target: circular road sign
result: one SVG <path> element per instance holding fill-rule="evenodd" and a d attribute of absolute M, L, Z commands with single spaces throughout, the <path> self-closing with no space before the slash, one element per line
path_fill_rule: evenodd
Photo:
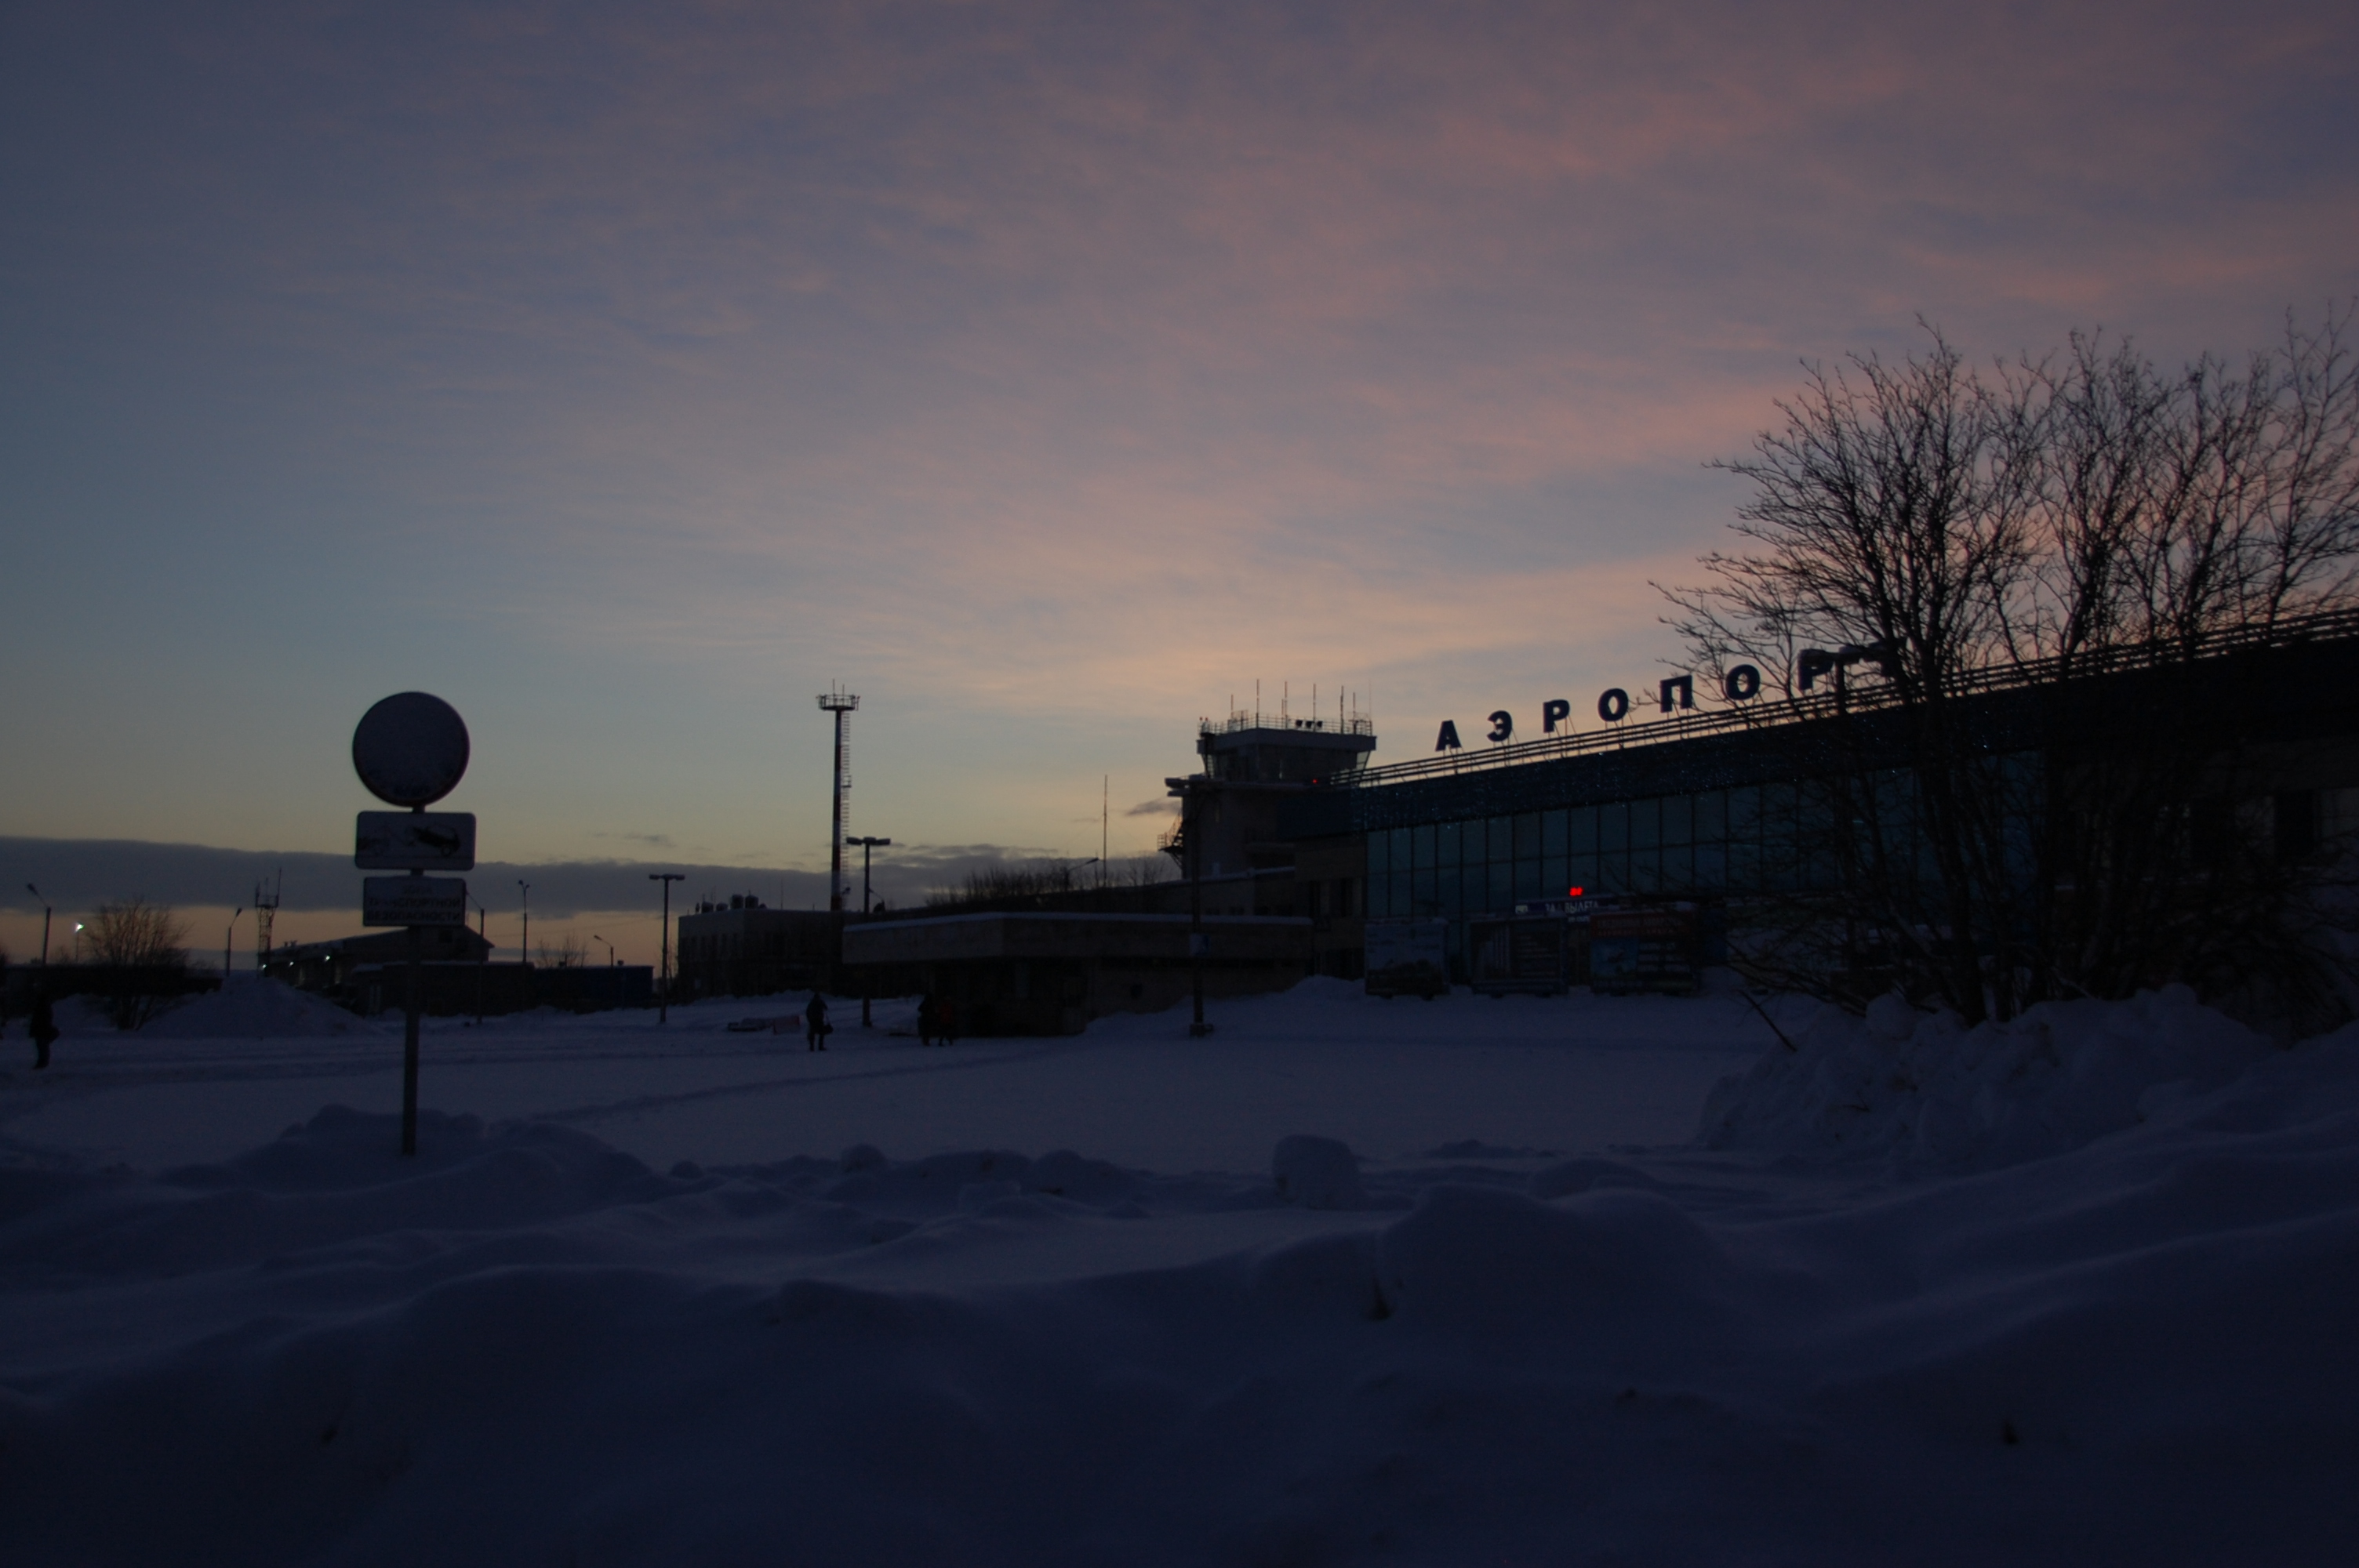
<path fill-rule="evenodd" d="M 467 767 L 472 749 L 465 724 L 454 708 L 436 696 L 412 691 L 388 697 L 373 705 L 356 727 L 352 742 L 353 763 L 363 784 L 379 799 L 397 806 L 422 807 L 444 797 L 458 784 Z"/>

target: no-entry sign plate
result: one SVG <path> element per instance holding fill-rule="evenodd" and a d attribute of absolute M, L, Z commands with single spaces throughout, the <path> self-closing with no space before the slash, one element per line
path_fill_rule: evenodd
<path fill-rule="evenodd" d="M 364 880 L 363 925 L 367 926 L 465 926 L 466 885 L 462 878 L 400 877 L 371 877 Z"/>
<path fill-rule="evenodd" d="M 357 815 L 355 864 L 362 870 L 466 871 L 475 865 L 476 820 L 473 813 L 369 812 Z"/>

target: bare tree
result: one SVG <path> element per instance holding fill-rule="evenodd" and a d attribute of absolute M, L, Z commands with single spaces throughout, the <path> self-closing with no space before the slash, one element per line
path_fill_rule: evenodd
<path fill-rule="evenodd" d="M 120 1029 L 136 1030 L 155 1016 L 179 989 L 171 981 L 186 968 L 187 925 L 168 907 L 136 897 L 101 906 L 89 924 L 88 941 L 94 962 L 108 970 L 103 999 L 110 1020 Z"/>
<path fill-rule="evenodd" d="M 1175 880 L 1179 873 L 1169 857 L 1158 853 L 1116 858 L 1109 871 L 1107 880 L 1110 885 L 1125 887 L 1144 887 L 1157 885 Z"/>
<path fill-rule="evenodd" d="M 1071 892 L 1077 886 L 1070 862 L 1044 860 L 1022 862 L 1006 862 L 969 870 L 960 888 L 936 890 L 928 895 L 927 903 L 935 905 L 1021 899 Z"/>
<path fill-rule="evenodd" d="M 1668 590 L 1674 625 L 1714 672 L 1745 662 L 1769 670 L 1791 718 L 1821 676 L 1842 694 L 1854 668 L 1880 675 L 1874 722 L 1794 727 L 1788 738 L 1810 795 L 1791 843 L 1797 893 L 1769 922 L 1756 955 L 1796 972 L 1891 979 L 1975 1019 L 2066 991 L 2114 993 L 2167 978 L 2208 983 L 2276 964 L 2290 984 L 2308 950 L 2288 938 L 2302 881 L 2226 802 L 2253 786 L 2249 737 L 2227 692 L 2205 734 L 2190 735 L 2180 689 L 2160 679 L 2304 615 L 2353 605 L 2359 562 L 2359 381 L 2342 340 L 2351 316 L 2332 313 L 2316 331 L 2289 321 L 2283 343 L 2234 368 L 2208 356 L 2168 375 L 2129 346 L 2076 335 L 2065 351 L 1975 373 L 1936 330 L 1926 351 L 1893 364 L 1867 355 L 1832 371 L 1816 368 L 1749 456 L 1718 464 L 1754 486 L 1734 525 L 1752 547 L 1704 557 L 1705 585 Z M 2009 734 L 1995 733 L 1991 687 L 2029 687 Z M 2103 705 L 2088 700 L 2090 675 L 2108 676 Z"/>
<path fill-rule="evenodd" d="M 1086 865 L 1078 869 L 1073 862 L 1048 860 L 1001 863 L 970 870 L 960 886 L 930 890 L 924 901 L 930 907 L 1031 900 L 1111 889 L 1139 889 L 1172 880 L 1177 874 L 1167 856 L 1149 855 L 1119 859 L 1105 868 Z M 1103 869 L 1103 880 L 1093 874 Z"/>

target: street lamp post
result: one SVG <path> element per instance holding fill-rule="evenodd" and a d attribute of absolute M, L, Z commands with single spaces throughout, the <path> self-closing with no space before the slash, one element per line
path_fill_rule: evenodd
<path fill-rule="evenodd" d="M 609 968 L 617 967 L 617 961 L 614 956 L 614 946 L 597 934 L 592 933 L 591 938 L 592 942 L 607 946 L 609 949 L 610 960 Z"/>
<path fill-rule="evenodd" d="M 529 932 L 528 883 L 517 878 L 517 884 L 521 890 L 522 934 L 520 944 L 520 959 L 528 969 L 530 965 L 529 953 Z"/>
<path fill-rule="evenodd" d="M 656 880 L 662 883 L 663 903 L 662 929 L 659 937 L 659 950 L 662 967 L 662 989 L 659 994 L 659 1024 L 668 1021 L 668 1006 L 671 970 L 670 929 L 669 913 L 669 892 L 671 883 L 684 879 L 684 873 L 651 873 L 648 880 Z"/>
<path fill-rule="evenodd" d="M 245 911 L 245 906 L 236 906 L 225 932 L 223 972 L 224 988 L 231 972 L 232 948 L 235 923 Z"/>
<path fill-rule="evenodd" d="M 43 900 L 44 920 L 40 963 L 41 968 L 46 968 L 50 929 L 51 909 L 36 886 L 28 882 L 26 887 L 36 898 Z"/>
<path fill-rule="evenodd" d="M 479 958 L 475 989 L 477 993 L 477 1025 L 481 1027 L 484 1017 L 484 970 L 488 964 L 491 951 L 487 937 L 488 909 L 469 893 L 477 909 L 479 920 L 479 940 L 483 945 L 483 951 Z"/>
<path fill-rule="evenodd" d="M 1203 774 L 1166 781 L 1181 798 L 1181 843 L 1186 872 L 1190 882 L 1190 925 L 1189 946 L 1191 971 L 1192 1015 L 1189 1030 L 1190 1038 L 1211 1034 L 1213 1026 L 1205 1022 L 1203 1003 L 1204 967 L 1209 949 L 1209 937 L 1203 927 L 1202 886 L 1202 798 L 1209 782 Z"/>
<path fill-rule="evenodd" d="M 844 841 L 848 844 L 860 846 L 863 850 L 863 896 L 862 914 L 864 920 L 874 910 L 871 856 L 875 848 L 891 846 L 890 837 L 848 837 Z M 863 1028 L 872 1027 L 871 988 L 864 970 L 862 980 Z"/>

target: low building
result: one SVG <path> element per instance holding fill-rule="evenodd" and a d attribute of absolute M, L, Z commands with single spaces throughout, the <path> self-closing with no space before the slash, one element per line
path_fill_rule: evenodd
<path fill-rule="evenodd" d="M 837 970 L 837 935 L 844 917 L 824 911 L 795 911 L 769 908 L 751 895 L 734 895 L 727 902 L 703 901 L 677 919 L 677 977 L 675 1000 L 687 1000 L 703 997 L 765 995 L 827 984 Z"/>
<path fill-rule="evenodd" d="M 528 1011 L 546 1002 L 538 987 L 539 973 L 525 963 L 451 962 L 433 961 L 419 966 L 420 1011 L 429 1017 L 495 1016 Z M 368 1017 L 407 1010 L 409 965 L 403 962 L 354 964 L 345 973 L 341 987 L 325 994 L 354 1011 Z"/>
<path fill-rule="evenodd" d="M 606 964 L 601 965 L 538 966 L 530 969 L 535 1004 L 581 1012 L 655 1006 L 655 970 L 651 965 Z"/>
<path fill-rule="evenodd" d="M 500 1015 L 544 1007 L 582 1012 L 654 1006 L 654 969 L 647 965 L 538 966 L 522 963 L 457 963 L 421 964 L 421 1011 L 429 1016 Z M 341 1001 L 365 1017 L 403 1011 L 407 1007 L 408 963 L 364 964 L 351 969 Z"/>
<path fill-rule="evenodd" d="M 653 1005 L 654 968 L 647 965 L 555 966 L 491 961 L 492 945 L 476 933 L 461 927 L 424 928 L 419 974 L 421 1011 L 430 1016 L 503 1015 L 549 1005 L 579 1011 Z M 314 943 L 291 943 L 270 950 L 264 973 L 302 990 L 319 994 L 364 1016 L 404 1011 L 408 1002 L 411 953 L 409 931 L 398 928 Z"/>
<path fill-rule="evenodd" d="M 270 950 L 264 963 L 264 973 L 299 989 L 342 999 L 350 994 L 353 971 L 363 967 L 407 963 L 412 956 L 408 929 L 392 929 L 315 943 L 288 943 Z M 423 928 L 422 959 L 429 964 L 482 965 L 489 959 L 493 946 L 475 932 L 461 926 Z"/>
<path fill-rule="evenodd" d="M 921 989 L 956 1009 L 957 1033 L 967 1036 L 1070 1034 L 1079 1033 L 1093 1019 L 1114 1013 L 1160 1011 L 1189 999 L 1198 968 L 1189 942 L 1197 926 L 1188 914 L 1065 912 L 984 912 L 854 924 L 843 930 L 844 961 L 856 968 L 895 969 L 912 974 Z M 1285 990 L 1314 969 L 1311 922 L 1303 916 L 1207 915 L 1202 975 L 1208 999 Z"/>

